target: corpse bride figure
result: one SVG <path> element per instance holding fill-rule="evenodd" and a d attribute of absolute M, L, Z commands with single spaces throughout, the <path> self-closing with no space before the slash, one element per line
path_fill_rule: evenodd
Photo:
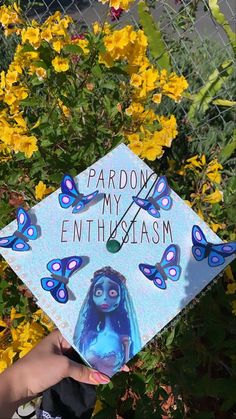
<path fill-rule="evenodd" d="M 125 277 L 110 267 L 105 267 L 95 272 L 87 295 L 80 311 L 73 338 L 75 344 L 81 354 L 92 367 L 111 377 L 115 373 L 133 356 L 141 349 L 141 344 L 135 312 L 132 302 L 125 284 Z"/>

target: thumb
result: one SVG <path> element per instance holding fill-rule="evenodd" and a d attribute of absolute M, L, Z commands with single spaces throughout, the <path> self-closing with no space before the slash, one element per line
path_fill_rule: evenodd
<path fill-rule="evenodd" d="M 74 361 L 70 359 L 68 359 L 67 377 L 70 377 L 77 381 L 84 383 L 96 385 L 102 384 L 106 384 L 110 382 L 110 378 L 105 375 L 94 369 L 85 366 Z"/>

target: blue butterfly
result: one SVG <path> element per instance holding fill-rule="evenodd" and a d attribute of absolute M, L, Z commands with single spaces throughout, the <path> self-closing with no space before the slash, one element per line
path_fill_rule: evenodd
<path fill-rule="evenodd" d="M 18 229 L 10 236 L 0 238 L 0 247 L 8 248 L 12 248 L 12 250 L 17 251 L 27 251 L 31 248 L 27 242 L 30 240 L 35 240 L 38 238 L 38 234 L 37 227 L 31 224 L 31 219 L 28 213 L 22 208 L 18 208 L 16 213 L 17 219 Z"/>
<path fill-rule="evenodd" d="M 176 282 L 179 278 L 181 273 L 181 268 L 179 265 L 179 247 L 173 244 L 167 247 L 164 252 L 160 263 L 156 263 L 156 265 L 139 264 L 139 268 L 141 272 L 159 288 L 162 289 L 166 289 L 166 281 L 168 278 Z"/>
<path fill-rule="evenodd" d="M 198 261 L 202 261 L 204 258 L 208 258 L 208 266 L 215 267 L 224 264 L 225 258 L 231 255 L 236 252 L 236 242 L 232 242 L 219 244 L 214 244 L 207 241 L 203 232 L 199 226 L 194 225 L 192 229 L 192 243 L 193 241 L 192 251 L 194 258 Z"/>
<path fill-rule="evenodd" d="M 67 285 L 69 281 L 70 276 L 82 265 L 82 257 L 73 256 L 61 259 L 54 259 L 48 262 L 47 268 L 51 273 L 51 277 L 41 278 L 41 285 L 44 290 L 50 292 L 52 296 L 57 302 L 62 303 L 66 303 L 68 300 L 68 294 Z"/>
<path fill-rule="evenodd" d="M 71 206 L 73 207 L 73 209 L 72 213 L 77 213 L 81 211 L 87 204 L 95 198 L 98 193 L 98 190 L 86 196 L 78 191 L 78 190 L 73 179 L 70 175 L 66 174 L 63 178 L 61 184 L 62 193 L 59 194 L 59 202 L 62 208 L 67 208 Z"/>
<path fill-rule="evenodd" d="M 169 195 L 170 193 L 170 189 L 169 187 L 165 176 L 161 176 L 157 181 L 155 187 L 153 195 L 145 199 L 144 199 L 137 197 L 133 197 L 134 202 L 140 207 L 147 211 L 150 215 L 156 218 L 160 218 L 160 209 L 167 210 L 171 209 L 172 203 L 172 199 Z"/>

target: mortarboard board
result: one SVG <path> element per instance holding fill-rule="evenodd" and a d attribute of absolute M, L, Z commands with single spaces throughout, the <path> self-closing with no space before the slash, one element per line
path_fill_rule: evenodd
<path fill-rule="evenodd" d="M 224 243 L 168 185 L 165 176 L 158 177 L 149 167 L 128 148 L 122 144 L 73 179 L 69 174 L 64 175 L 60 188 L 31 209 L 28 213 L 21 208 L 17 209 L 17 219 L 1 230 L 0 243 L 1 253 L 15 272 L 35 295 L 38 305 L 48 314 L 65 337 L 87 364 L 110 376 L 114 374 L 166 325 L 235 258 L 236 242 Z"/>

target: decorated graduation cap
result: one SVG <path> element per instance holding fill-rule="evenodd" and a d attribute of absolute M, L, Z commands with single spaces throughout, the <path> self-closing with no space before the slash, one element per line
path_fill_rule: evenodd
<path fill-rule="evenodd" d="M 166 178 L 155 173 L 124 145 L 120 145 L 73 179 L 68 173 L 64 175 L 60 188 L 27 212 L 20 207 L 17 211 L 17 219 L 4 228 L 0 235 L 0 251 L 12 268 L 36 297 L 38 305 L 48 314 L 62 333 L 87 364 L 110 376 L 114 374 L 166 325 L 234 259 L 236 251 L 236 242 L 223 243 L 220 239 L 168 185 Z"/>

